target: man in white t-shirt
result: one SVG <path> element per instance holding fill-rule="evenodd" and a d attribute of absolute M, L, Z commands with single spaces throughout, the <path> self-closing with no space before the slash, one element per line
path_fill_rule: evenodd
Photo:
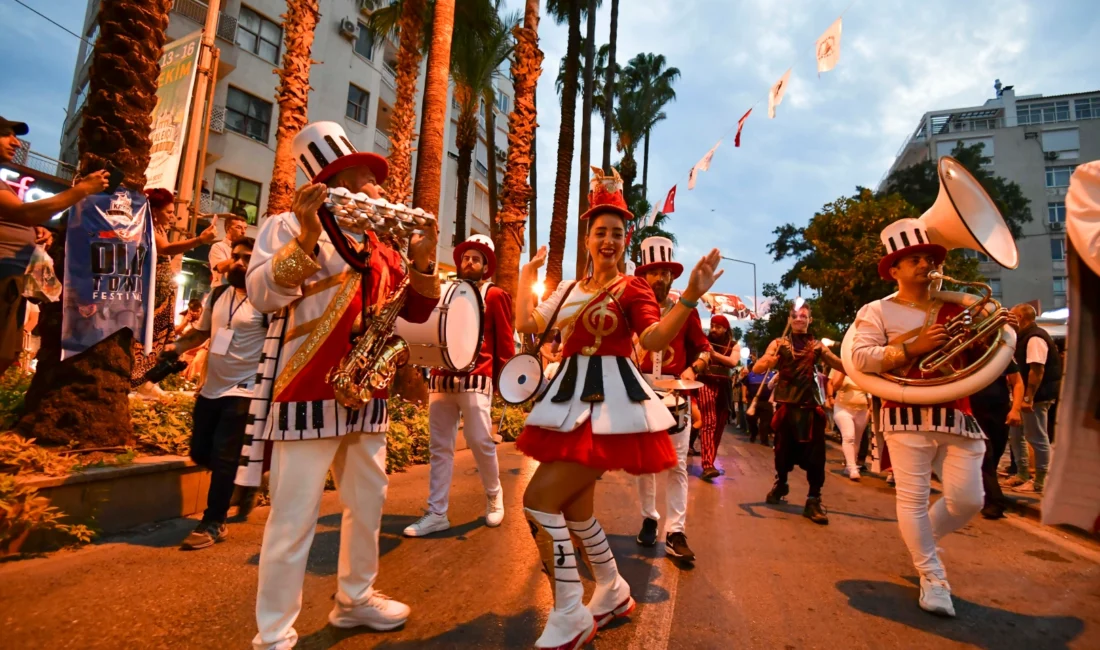
<path fill-rule="evenodd" d="M 1011 311 L 1017 318 L 1016 330 L 1018 335 L 1015 354 L 1015 361 L 1025 382 L 1025 389 L 1021 407 L 1022 426 L 1013 426 L 1010 432 L 1010 443 L 1016 462 L 1017 474 L 1006 479 L 1003 485 L 1019 492 L 1042 493 L 1051 457 L 1051 447 L 1047 429 L 1048 412 L 1055 402 L 1060 392 L 1062 373 L 1061 356 L 1051 336 L 1036 324 L 1037 311 L 1032 305 L 1024 303 L 1014 306 Z M 1029 456 L 1025 440 L 1034 451 L 1035 458 L 1034 477 L 1029 470 Z"/>
<path fill-rule="evenodd" d="M 244 238 L 234 244 L 227 274 L 228 286 L 214 288 L 201 319 L 195 328 L 176 342 L 174 349 L 165 352 L 179 354 L 210 341 L 205 381 L 196 399 L 191 440 L 191 457 L 195 463 L 212 471 L 203 520 L 181 545 L 186 551 L 209 547 L 227 537 L 226 518 L 234 488 L 234 482 L 248 418 L 250 403 L 267 327 L 266 317 L 252 306 L 245 291 L 245 274 L 252 254 L 253 240 Z"/>
<path fill-rule="evenodd" d="M 244 217 L 237 214 L 232 214 L 224 217 L 225 238 L 212 244 L 208 256 L 208 260 L 211 272 L 211 287 L 216 287 L 225 284 L 226 274 L 233 264 L 232 255 L 232 249 L 235 243 L 246 237 L 246 221 Z"/>

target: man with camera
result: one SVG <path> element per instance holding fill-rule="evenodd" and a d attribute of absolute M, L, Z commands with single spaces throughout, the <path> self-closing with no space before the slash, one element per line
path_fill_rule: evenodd
<path fill-rule="evenodd" d="M 162 360 L 167 360 L 210 341 L 205 381 L 196 399 L 191 440 L 191 458 L 212 472 L 206 507 L 202 520 L 180 547 L 185 550 L 199 550 L 224 540 L 227 535 L 226 521 L 245 432 L 254 384 L 267 329 L 267 317 L 250 304 L 245 286 L 245 276 L 254 244 L 252 239 L 244 238 L 235 242 L 231 255 L 232 264 L 226 272 L 228 284 L 214 287 L 199 323 L 173 345 L 167 346 Z M 251 503 L 255 488 L 245 495 L 244 503 Z"/>

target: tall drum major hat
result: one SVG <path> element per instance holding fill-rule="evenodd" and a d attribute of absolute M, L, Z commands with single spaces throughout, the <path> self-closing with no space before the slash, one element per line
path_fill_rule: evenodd
<path fill-rule="evenodd" d="M 931 243 L 926 226 L 922 220 L 913 218 L 902 218 L 886 226 L 881 233 L 881 240 L 886 250 L 886 255 L 879 261 L 878 270 L 881 278 L 888 281 L 894 280 L 889 272 L 891 267 L 900 259 L 909 255 L 930 254 L 935 257 L 937 265 L 943 263 L 948 250 L 942 245 Z"/>
<path fill-rule="evenodd" d="M 388 164 L 383 156 L 368 152 L 358 152 L 348 139 L 342 127 L 334 122 L 322 121 L 310 124 L 303 128 L 295 138 L 292 145 L 292 151 L 297 165 L 313 183 L 323 183 L 339 172 L 352 167 L 363 166 L 368 167 L 375 175 L 376 183 L 381 184 L 388 175 Z"/>
<path fill-rule="evenodd" d="M 1066 210 L 1066 227 L 1067 233 L 1075 249 L 1093 272 L 1100 276 L 1100 160 L 1077 166 L 1071 178 L 1068 192 L 1065 200 Z"/>
<path fill-rule="evenodd" d="M 621 217 L 626 222 L 635 218 L 628 208 L 623 193 L 623 181 L 619 175 L 618 171 L 613 169 L 611 175 L 605 175 L 602 169 L 596 166 L 591 166 L 593 174 L 590 184 L 590 191 L 588 197 L 589 209 L 579 216 L 581 220 L 587 220 L 603 214 L 614 214 Z"/>
<path fill-rule="evenodd" d="M 671 240 L 665 237 L 655 236 L 644 239 L 641 244 L 641 263 L 635 271 L 634 275 L 642 276 L 649 272 L 666 269 L 670 270 L 673 279 L 678 278 L 684 270 L 682 264 L 674 261 L 673 256 L 673 244 Z"/>
<path fill-rule="evenodd" d="M 495 255 L 495 247 L 491 238 L 481 234 L 475 234 L 454 248 L 453 257 L 456 268 L 460 268 L 462 256 L 469 250 L 477 250 L 482 254 L 485 260 L 485 266 L 484 277 L 491 277 L 494 273 L 497 262 Z"/>

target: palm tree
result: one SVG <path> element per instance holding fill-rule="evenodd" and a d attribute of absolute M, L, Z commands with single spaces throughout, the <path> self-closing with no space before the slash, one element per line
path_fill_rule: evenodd
<path fill-rule="evenodd" d="M 79 136 L 80 172 L 84 174 L 114 166 L 123 171 L 123 186 L 134 191 L 143 191 L 150 157 L 152 113 L 155 107 L 159 61 L 166 39 L 171 0 L 103 0 L 98 12 L 99 37 L 93 50 L 88 97 Z M 132 445 L 133 435 L 128 399 L 130 389 L 132 332 L 128 329 L 120 330 L 81 354 L 60 362 L 61 307 L 63 301 L 42 306 L 41 321 L 43 332 L 36 373 L 25 396 L 25 410 L 16 427 L 20 434 L 46 442 L 62 444 L 76 443 L 92 447 Z M 59 277 L 64 273 L 60 260 L 56 266 Z"/>
<path fill-rule="evenodd" d="M 447 98 L 450 55 L 455 15 L 455 0 L 435 0 L 429 65 L 426 71 L 424 110 L 421 123 L 413 201 L 414 205 L 438 216 L 441 187 L 441 176 L 445 147 L 444 138 L 447 116 Z"/>
<path fill-rule="evenodd" d="M 654 125 L 665 118 L 662 108 L 677 97 L 672 87 L 681 74 L 678 68 L 665 68 L 666 60 L 664 56 L 650 53 L 640 53 L 630 60 L 623 72 L 623 86 L 638 95 L 646 113 L 646 123 L 644 133 L 644 141 L 642 194 L 646 196 L 647 188 L 650 133 Z"/>
<path fill-rule="evenodd" d="M 548 0 L 547 10 L 559 23 L 567 22 L 568 28 L 566 79 L 563 86 L 554 195 L 550 229 L 549 250 L 545 283 L 547 289 L 552 291 L 561 280 L 563 272 L 562 268 L 568 224 L 569 200 L 575 131 L 576 98 L 578 87 L 577 78 L 580 59 L 580 23 L 582 3 L 587 4 L 587 0 Z"/>
<path fill-rule="evenodd" d="M 508 155 L 502 187 L 501 227 L 496 242 L 498 265 L 495 282 L 510 294 L 516 295 L 519 270 L 519 263 L 527 212 L 533 194 L 527 180 L 532 174 L 534 136 L 536 125 L 535 93 L 544 55 L 538 47 L 539 0 L 526 0 L 523 27 L 513 30 L 516 41 L 511 70 L 513 80 L 515 104 L 509 118 Z"/>
<path fill-rule="evenodd" d="M 604 70 L 603 105 L 601 112 L 604 122 L 604 128 L 602 150 L 602 163 L 605 173 L 611 173 L 611 136 L 613 128 L 613 124 L 609 116 L 614 114 L 613 108 L 614 100 L 617 89 L 616 75 L 620 75 L 620 68 L 616 63 L 617 32 L 619 0 L 611 0 L 609 40 L 607 44 L 607 66 Z"/>
<path fill-rule="evenodd" d="M 292 144 L 295 137 L 308 122 L 307 108 L 309 91 L 309 75 L 312 62 L 311 48 L 319 15 L 319 0 L 289 0 L 283 19 L 285 46 L 282 67 L 279 71 L 280 83 L 277 93 L 279 112 L 275 158 L 268 200 L 268 214 L 278 214 L 291 209 L 296 184 L 296 166 L 292 151 Z"/>
<path fill-rule="evenodd" d="M 529 180 L 530 189 L 529 212 L 529 259 L 534 259 L 538 249 L 537 220 L 537 134 L 532 130 L 531 139 L 531 150 Z M 532 108 L 537 111 L 536 97 L 532 97 Z"/>
<path fill-rule="evenodd" d="M 598 0 L 588 0 L 586 12 L 587 16 L 587 33 L 584 50 L 581 147 L 579 170 L 578 215 L 588 210 L 587 194 L 589 182 L 591 151 L 591 124 L 593 108 L 594 80 L 596 11 Z M 577 219 L 578 229 L 576 244 L 576 258 L 575 277 L 582 278 L 587 265 L 587 250 L 585 246 L 585 238 L 588 222 Z"/>
<path fill-rule="evenodd" d="M 362 0 L 364 9 L 372 10 L 367 25 L 373 36 L 379 38 L 400 33 L 399 46 L 396 64 L 396 96 L 391 119 L 390 150 L 388 158 L 389 174 L 385 184 L 388 200 L 397 203 L 407 203 L 411 193 L 412 183 L 412 143 L 416 136 L 417 110 L 415 102 L 420 65 L 425 46 L 424 37 L 425 23 L 432 18 L 426 0 Z"/>
<path fill-rule="evenodd" d="M 455 241 L 460 242 L 466 239 L 466 219 L 469 182 L 473 155 L 478 142 L 478 111 L 482 102 L 486 107 L 486 113 L 491 116 L 496 99 L 494 83 L 499 67 L 513 52 L 511 32 L 518 22 L 518 17 L 501 18 L 498 12 L 502 0 L 486 3 L 491 13 L 475 24 L 457 20 L 451 56 L 451 75 L 455 85 L 454 95 L 459 107 L 456 134 L 456 144 L 458 148 L 458 188 L 455 224 Z M 491 129 L 495 128 L 487 119 L 486 127 L 487 141 Z M 495 143 L 487 143 L 487 150 L 495 154 Z"/>
<path fill-rule="evenodd" d="M 633 205 L 634 190 L 633 183 L 637 175 L 637 166 L 635 156 L 636 148 L 639 142 L 644 136 L 647 116 L 644 104 L 638 94 L 633 92 L 619 94 L 619 103 L 616 105 L 612 122 L 617 135 L 616 149 L 623 154 L 619 167 L 620 174 L 624 182 L 624 195 L 629 205 Z"/>

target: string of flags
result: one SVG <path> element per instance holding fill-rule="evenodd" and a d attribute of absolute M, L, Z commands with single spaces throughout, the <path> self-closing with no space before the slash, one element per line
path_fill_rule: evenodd
<path fill-rule="evenodd" d="M 841 49 L 842 15 L 836 19 L 815 42 L 815 53 L 818 77 L 824 72 L 828 72 L 834 69 L 839 61 Z M 776 110 L 783 100 L 789 84 L 792 67 L 786 70 L 776 83 L 771 86 L 768 95 L 768 117 L 773 120 L 776 116 Z M 688 189 L 693 191 L 700 173 L 709 170 L 714 154 L 726 136 L 724 135 L 691 169 L 688 175 Z M 652 226 L 660 212 L 667 214 L 674 211 L 674 202 L 677 186 L 673 184 L 662 207 L 655 206 L 651 213 L 646 219 L 644 226 Z M 743 114 L 736 124 L 736 133 L 734 137 L 734 147 L 740 147 L 742 132 L 746 122 L 752 113 L 755 104 Z"/>

